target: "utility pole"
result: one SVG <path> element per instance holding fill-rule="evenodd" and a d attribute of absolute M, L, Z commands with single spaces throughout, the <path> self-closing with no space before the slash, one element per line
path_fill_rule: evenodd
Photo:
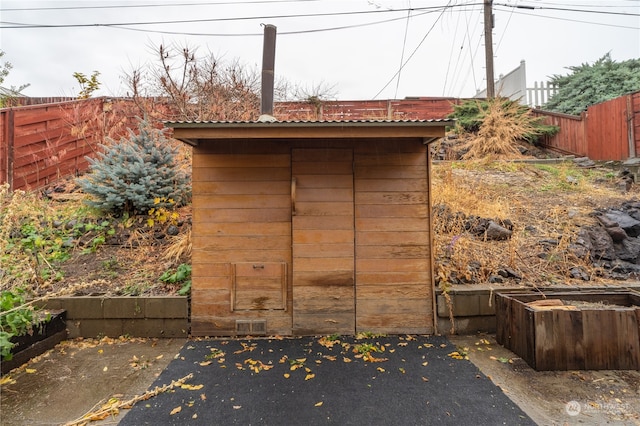
<path fill-rule="evenodd" d="M 487 92 L 486 96 L 490 99 L 495 97 L 493 55 L 493 44 L 492 37 L 493 23 L 492 0 L 484 0 L 484 27 L 485 49 L 486 70 Z"/>

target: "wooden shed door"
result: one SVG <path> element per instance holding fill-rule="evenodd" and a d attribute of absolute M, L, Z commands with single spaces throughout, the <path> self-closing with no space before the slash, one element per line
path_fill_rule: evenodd
<path fill-rule="evenodd" d="M 355 334 L 354 223 L 353 156 L 352 149 L 309 149 L 292 149 L 292 177 L 293 307 L 293 334 Z"/>

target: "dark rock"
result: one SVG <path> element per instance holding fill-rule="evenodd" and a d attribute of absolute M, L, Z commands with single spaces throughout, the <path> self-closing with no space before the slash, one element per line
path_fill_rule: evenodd
<path fill-rule="evenodd" d="M 584 229 L 580 229 L 577 236 L 576 240 L 568 246 L 568 251 L 578 258 L 583 260 L 590 261 L 591 257 L 590 255 L 593 250 L 593 246 L 588 231 Z"/>
<path fill-rule="evenodd" d="M 169 225 L 165 233 L 170 236 L 175 236 L 179 234 L 179 229 L 178 227 L 174 225 Z"/>
<path fill-rule="evenodd" d="M 611 237 L 614 243 L 619 243 L 626 239 L 628 237 L 625 231 L 621 227 L 617 226 L 615 227 L 611 227 L 605 228 L 607 232 Z"/>
<path fill-rule="evenodd" d="M 571 277 L 572 278 L 576 279 L 580 279 L 584 281 L 589 281 L 590 279 L 589 275 L 586 272 L 583 268 L 579 267 L 574 267 L 570 269 L 569 273 Z"/>
<path fill-rule="evenodd" d="M 593 259 L 598 260 L 602 259 L 607 260 L 612 260 L 616 259 L 616 256 L 612 238 L 606 231 L 604 228 L 597 226 L 587 227 L 586 229 L 588 233 L 591 244 L 593 248 L 592 253 Z"/>
<path fill-rule="evenodd" d="M 587 157 L 579 157 L 581 158 L 576 158 L 573 160 L 574 164 L 578 167 L 585 168 L 592 168 L 596 166 L 596 163 Z"/>
<path fill-rule="evenodd" d="M 558 246 L 559 244 L 559 240 L 555 239 L 541 239 L 543 240 L 539 240 L 538 243 L 539 244 L 543 246 Z"/>
<path fill-rule="evenodd" d="M 514 278 L 519 280 L 522 279 L 522 278 L 521 274 L 520 274 L 511 268 L 507 267 L 503 268 L 502 268 L 497 271 L 498 275 L 505 278 Z"/>
<path fill-rule="evenodd" d="M 71 220 L 70 220 L 65 224 L 65 228 L 66 230 L 70 230 L 74 228 L 77 224 L 77 220 L 73 219 Z"/>
<path fill-rule="evenodd" d="M 614 220 L 610 219 L 608 216 L 604 215 L 599 215 L 595 217 L 597 218 L 597 219 L 605 228 L 618 227 L 619 223 Z"/>
<path fill-rule="evenodd" d="M 485 238 L 488 240 L 505 240 L 511 237 L 512 232 L 504 227 L 499 225 L 493 221 L 490 221 L 487 228 L 485 232 Z"/>
<path fill-rule="evenodd" d="M 630 262 L 636 264 L 640 264 L 640 239 L 636 238 L 628 238 L 623 240 L 621 244 L 616 244 L 616 254 L 619 259 Z"/>
<path fill-rule="evenodd" d="M 609 220 L 615 222 L 623 229 L 624 229 L 628 236 L 632 237 L 636 237 L 640 235 L 640 221 L 635 219 L 626 213 L 618 210 L 611 210 L 604 215 L 609 219 Z"/>
<path fill-rule="evenodd" d="M 52 226 L 55 228 L 59 228 L 64 224 L 59 220 L 55 220 L 52 222 Z"/>
<path fill-rule="evenodd" d="M 527 225 L 524 227 L 525 231 L 529 232 L 533 234 L 537 233 L 537 228 L 535 226 L 531 225 Z"/>
<path fill-rule="evenodd" d="M 504 282 L 504 278 L 502 276 L 496 275 L 491 275 L 488 279 L 489 283 L 502 283 Z"/>
<path fill-rule="evenodd" d="M 571 185 L 576 185 L 578 184 L 578 180 L 575 178 L 571 176 L 567 176 L 566 179 L 567 183 Z"/>

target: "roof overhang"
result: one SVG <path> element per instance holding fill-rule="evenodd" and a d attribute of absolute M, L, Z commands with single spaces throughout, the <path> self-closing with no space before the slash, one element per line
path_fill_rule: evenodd
<path fill-rule="evenodd" d="M 432 120 L 363 120 L 341 121 L 277 121 L 273 122 L 247 121 L 229 121 L 189 122 L 183 121 L 165 122 L 165 126 L 173 129 L 173 137 L 192 146 L 196 146 L 202 141 L 239 139 L 350 139 L 367 138 L 371 139 L 398 138 L 420 138 L 425 143 L 430 143 L 445 135 L 445 128 L 454 124 L 454 120 L 438 119 Z"/>

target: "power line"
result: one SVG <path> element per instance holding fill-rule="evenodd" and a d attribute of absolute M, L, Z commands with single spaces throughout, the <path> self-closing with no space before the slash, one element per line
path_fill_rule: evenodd
<path fill-rule="evenodd" d="M 628 29 L 632 29 L 636 30 L 640 27 L 635 27 L 623 25 L 611 24 L 600 22 L 589 21 L 567 18 L 563 18 L 546 15 L 543 15 L 535 13 L 529 13 L 518 10 L 513 10 L 513 13 L 523 15 L 556 20 L 568 22 L 573 22 L 580 23 L 597 25 L 618 28 Z M 501 5 L 496 9 L 503 10 L 500 7 Z"/>
<path fill-rule="evenodd" d="M 442 7 L 440 15 L 436 19 L 431 27 L 427 32 L 414 50 L 404 63 L 400 68 L 382 88 L 378 92 L 372 99 L 376 99 L 388 86 L 408 63 L 419 49 L 434 28 L 437 23 L 442 17 L 445 11 L 446 11 L 449 6 Z"/>
<path fill-rule="evenodd" d="M 242 21 L 253 20 L 287 19 L 292 18 L 327 17 L 361 15 L 384 13 L 394 13 L 412 11 L 434 11 L 441 10 L 443 6 L 428 6 L 430 7 L 410 8 L 406 8 L 391 10 L 374 10 L 356 11 L 315 13 L 282 15 L 235 17 L 200 19 L 157 21 L 129 22 L 112 23 L 74 24 L 30 24 L 10 22 L 3 22 L 14 26 L 5 26 L 0 28 L 4 29 L 23 28 L 67 28 L 90 27 L 102 27 L 132 25 L 149 25 L 172 24 L 215 22 Z M 444 7 L 455 7 L 455 5 Z"/>
<path fill-rule="evenodd" d="M 396 87 L 395 91 L 394 98 L 397 98 L 397 94 L 399 87 L 401 75 L 402 65 L 404 58 L 408 32 L 411 15 L 411 12 L 407 12 L 407 15 L 404 35 L 401 54 L 400 61 L 400 67 L 398 71 L 397 78 Z"/>
<path fill-rule="evenodd" d="M 192 3 L 169 3 L 134 5 L 114 5 L 92 6 L 71 6 L 49 7 L 23 8 L 0 8 L 0 11 L 4 12 L 23 11 L 40 11 L 63 10 L 79 10 L 133 8 L 146 8 L 151 7 L 155 8 L 162 7 L 204 6 L 221 5 L 264 4 L 287 3 L 303 3 L 318 2 L 323 0 L 256 0 L 252 1 L 228 1 L 214 2 Z"/>

